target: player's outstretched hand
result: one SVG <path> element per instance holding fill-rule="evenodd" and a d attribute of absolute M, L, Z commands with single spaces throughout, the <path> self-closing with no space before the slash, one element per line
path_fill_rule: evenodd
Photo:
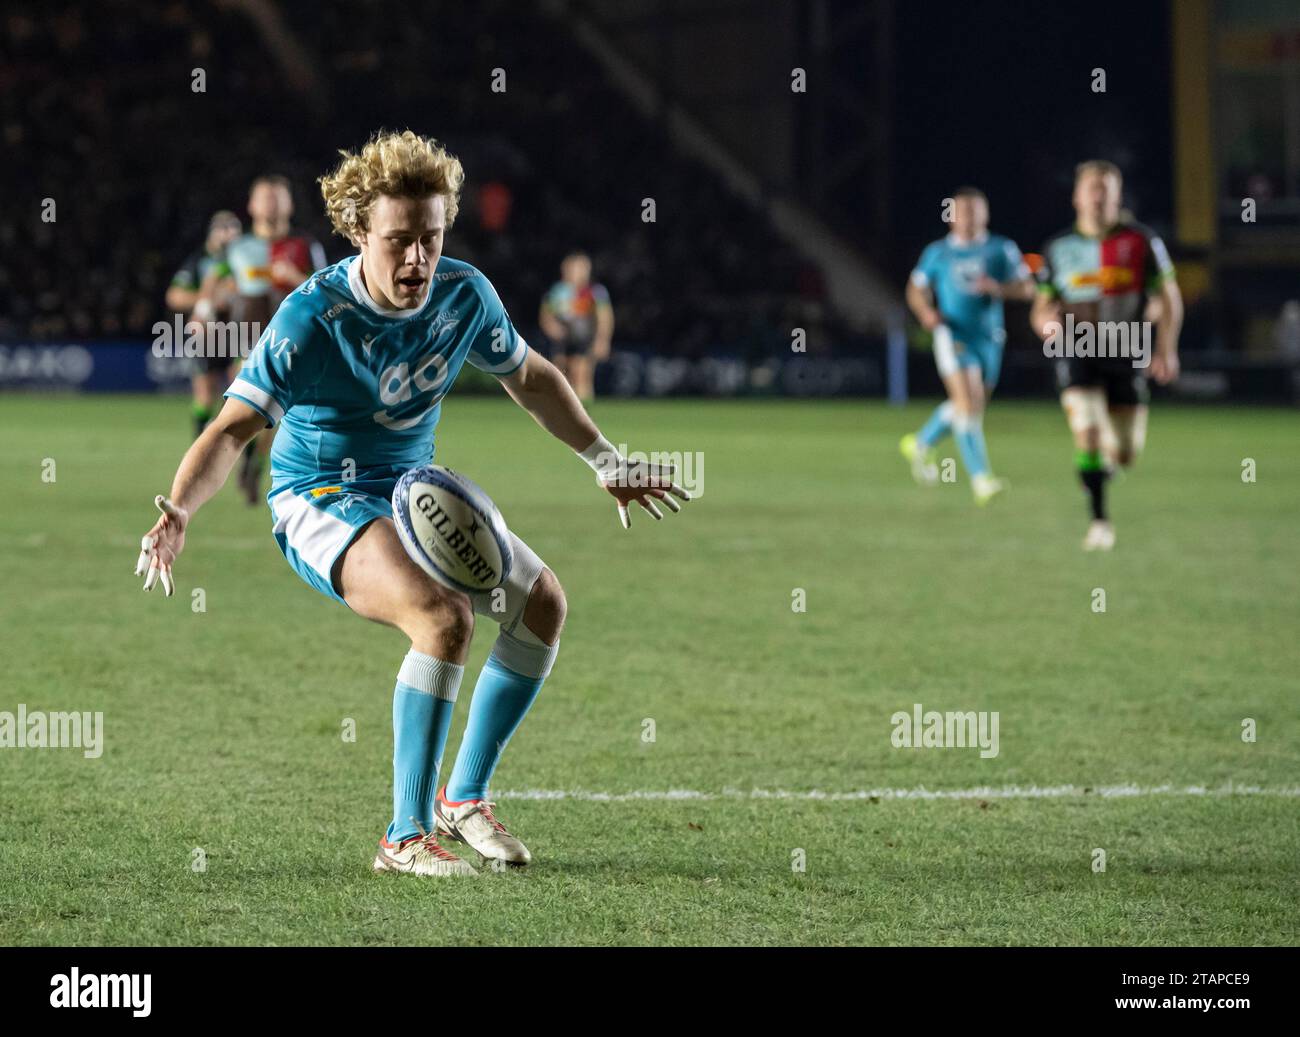
<path fill-rule="evenodd" d="M 676 499 L 691 501 L 689 493 L 674 483 L 675 466 L 671 464 L 659 464 L 646 461 L 630 462 L 621 458 L 616 470 L 600 475 L 601 485 L 616 499 L 620 521 L 624 529 L 630 529 L 629 505 L 634 501 L 656 520 L 662 520 L 663 516 L 655 501 L 661 501 L 673 513 L 681 511 Z"/>
<path fill-rule="evenodd" d="M 135 569 L 135 576 L 145 575 L 143 588 L 147 593 L 157 582 L 161 582 L 166 596 L 170 597 L 175 592 L 171 566 L 183 548 L 188 515 L 185 510 L 176 506 L 166 497 L 159 495 L 155 497 L 155 505 L 162 514 L 151 530 L 142 538 L 140 554 Z"/>
<path fill-rule="evenodd" d="M 1156 352 L 1151 358 L 1150 367 L 1151 375 L 1159 385 L 1166 385 L 1177 379 L 1180 369 L 1179 357 L 1174 353 L 1164 354 Z"/>

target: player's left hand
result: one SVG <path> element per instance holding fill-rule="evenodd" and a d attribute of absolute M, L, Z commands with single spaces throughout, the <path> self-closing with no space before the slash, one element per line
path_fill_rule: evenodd
<path fill-rule="evenodd" d="M 1001 283 L 987 275 L 981 275 L 974 283 L 973 287 L 976 294 L 990 296 L 996 298 L 1000 298 L 1002 293 L 1002 288 Z"/>
<path fill-rule="evenodd" d="M 630 462 L 620 458 L 617 468 L 600 476 L 600 483 L 617 501 L 620 523 L 625 530 L 630 528 L 629 505 L 635 502 L 656 520 L 662 520 L 663 515 L 654 501 L 661 501 L 672 513 L 680 512 L 680 506 L 675 498 L 688 502 L 692 499 L 689 493 L 674 483 L 675 466 L 671 464 L 660 464 L 643 461 Z"/>
<path fill-rule="evenodd" d="M 1150 367 L 1150 374 L 1159 385 L 1166 385 L 1178 378 L 1180 370 L 1180 362 L 1176 353 L 1163 353 L 1157 352 L 1152 357 Z"/>

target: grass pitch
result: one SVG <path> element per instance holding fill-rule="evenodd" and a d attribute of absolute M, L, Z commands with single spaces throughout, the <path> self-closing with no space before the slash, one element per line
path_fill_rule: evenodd
<path fill-rule="evenodd" d="M 1064 422 L 1053 405 L 995 402 L 985 424 L 996 469 L 1013 483 L 1010 496 L 976 510 L 964 485 L 913 486 L 895 444 L 927 411 L 872 403 L 598 402 L 594 414 L 611 439 L 637 449 L 704 451 L 704 496 L 659 525 L 639 514 L 627 534 L 581 464 L 505 400 L 452 397 L 445 405 L 437 458 L 477 479 L 565 584 L 571 609 L 557 668 L 496 774 L 501 815 L 533 848 L 535 866 L 469 883 L 371 875 L 368 866 L 390 810 L 391 688 L 406 645 L 398 633 L 365 623 L 301 584 L 275 549 L 266 508 L 247 509 L 229 487 L 193 523 L 171 601 L 131 577 L 139 540 L 188 440 L 186 405 L 178 399 L 9 396 L 0 401 L 0 557 L 3 645 L 0 709 L 103 711 L 106 748 L 98 760 L 74 750 L 0 749 L 0 944 L 1294 944 L 1300 934 L 1300 720 L 1297 716 L 1300 464 L 1291 412 L 1155 408 L 1146 458 L 1111 494 L 1120 543 L 1109 557 L 1079 551 L 1086 518 Z M 999 751 L 893 748 L 892 714 L 924 709 L 999 712 Z M 474 679 L 495 633 L 480 625 L 443 771 L 450 769 Z M 547 791 L 612 794 L 613 798 L 546 798 Z M 918 789 L 964 793 L 960 798 L 917 798 Z M 1244 459 L 1255 460 L 1256 482 L 1242 482 Z"/>

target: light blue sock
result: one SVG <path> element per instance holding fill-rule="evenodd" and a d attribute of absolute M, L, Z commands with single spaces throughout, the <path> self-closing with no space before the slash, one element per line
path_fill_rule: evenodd
<path fill-rule="evenodd" d="M 968 475 L 972 478 L 989 473 L 989 464 L 982 426 L 982 419 L 978 417 L 973 418 L 961 415 L 953 415 L 953 434 Z"/>
<path fill-rule="evenodd" d="M 918 441 L 923 447 L 928 448 L 935 446 L 951 431 L 952 423 L 953 407 L 951 401 L 945 401 L 936 407 L 927 421 L 917 435 Z"/>
<path fill-rule="evenodd" d="M 434 830 L 433 806 L 438 774 L 464 666 L 444 661 L 412 649 L 404 659 L 394 691 L 393 710 L 394 741 L 393 784 L 394 817 L 387 830 L 387 839 L 394 844 L 419 833 L 414 817 L 427 833 Z"/>
<path fill-rule="evenodd" d="M 466 728 L 445 793 L 447 799 L 454 802 L 487 798 L 489 784 L 503 750 L 536 698 L 553 664 L 558 647 L 531 643 L 501 631 L 475 686 Z"/>

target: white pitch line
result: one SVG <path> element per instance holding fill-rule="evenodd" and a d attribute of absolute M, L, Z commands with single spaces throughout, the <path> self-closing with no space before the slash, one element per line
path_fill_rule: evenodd
<path fill-rule="evenodd" d="M 1101 786 L 1015 786 L 933 790 L 920 787 L 909 789 L 877 789 L 840 792 L 816 790 L 752 789 L 748 791 L 730 788 L 715 792 L 685 789 L 643 790 L 616 793 L 599 791 L 530 789 L 502 791 L 496 794 L 500 800 L 523 800 L 546 801 L 569 800 L 588 802 L 760 800 L 831 801 L 912 800 L 1119 798 L 1163 796 L 1267 796 L 1291 798 L 1300 797 L 1300 787 L 1266 787 L 1230 784 L 1221 787 L 1164 785 L 1140 786 L 1132 784 Z"/>

